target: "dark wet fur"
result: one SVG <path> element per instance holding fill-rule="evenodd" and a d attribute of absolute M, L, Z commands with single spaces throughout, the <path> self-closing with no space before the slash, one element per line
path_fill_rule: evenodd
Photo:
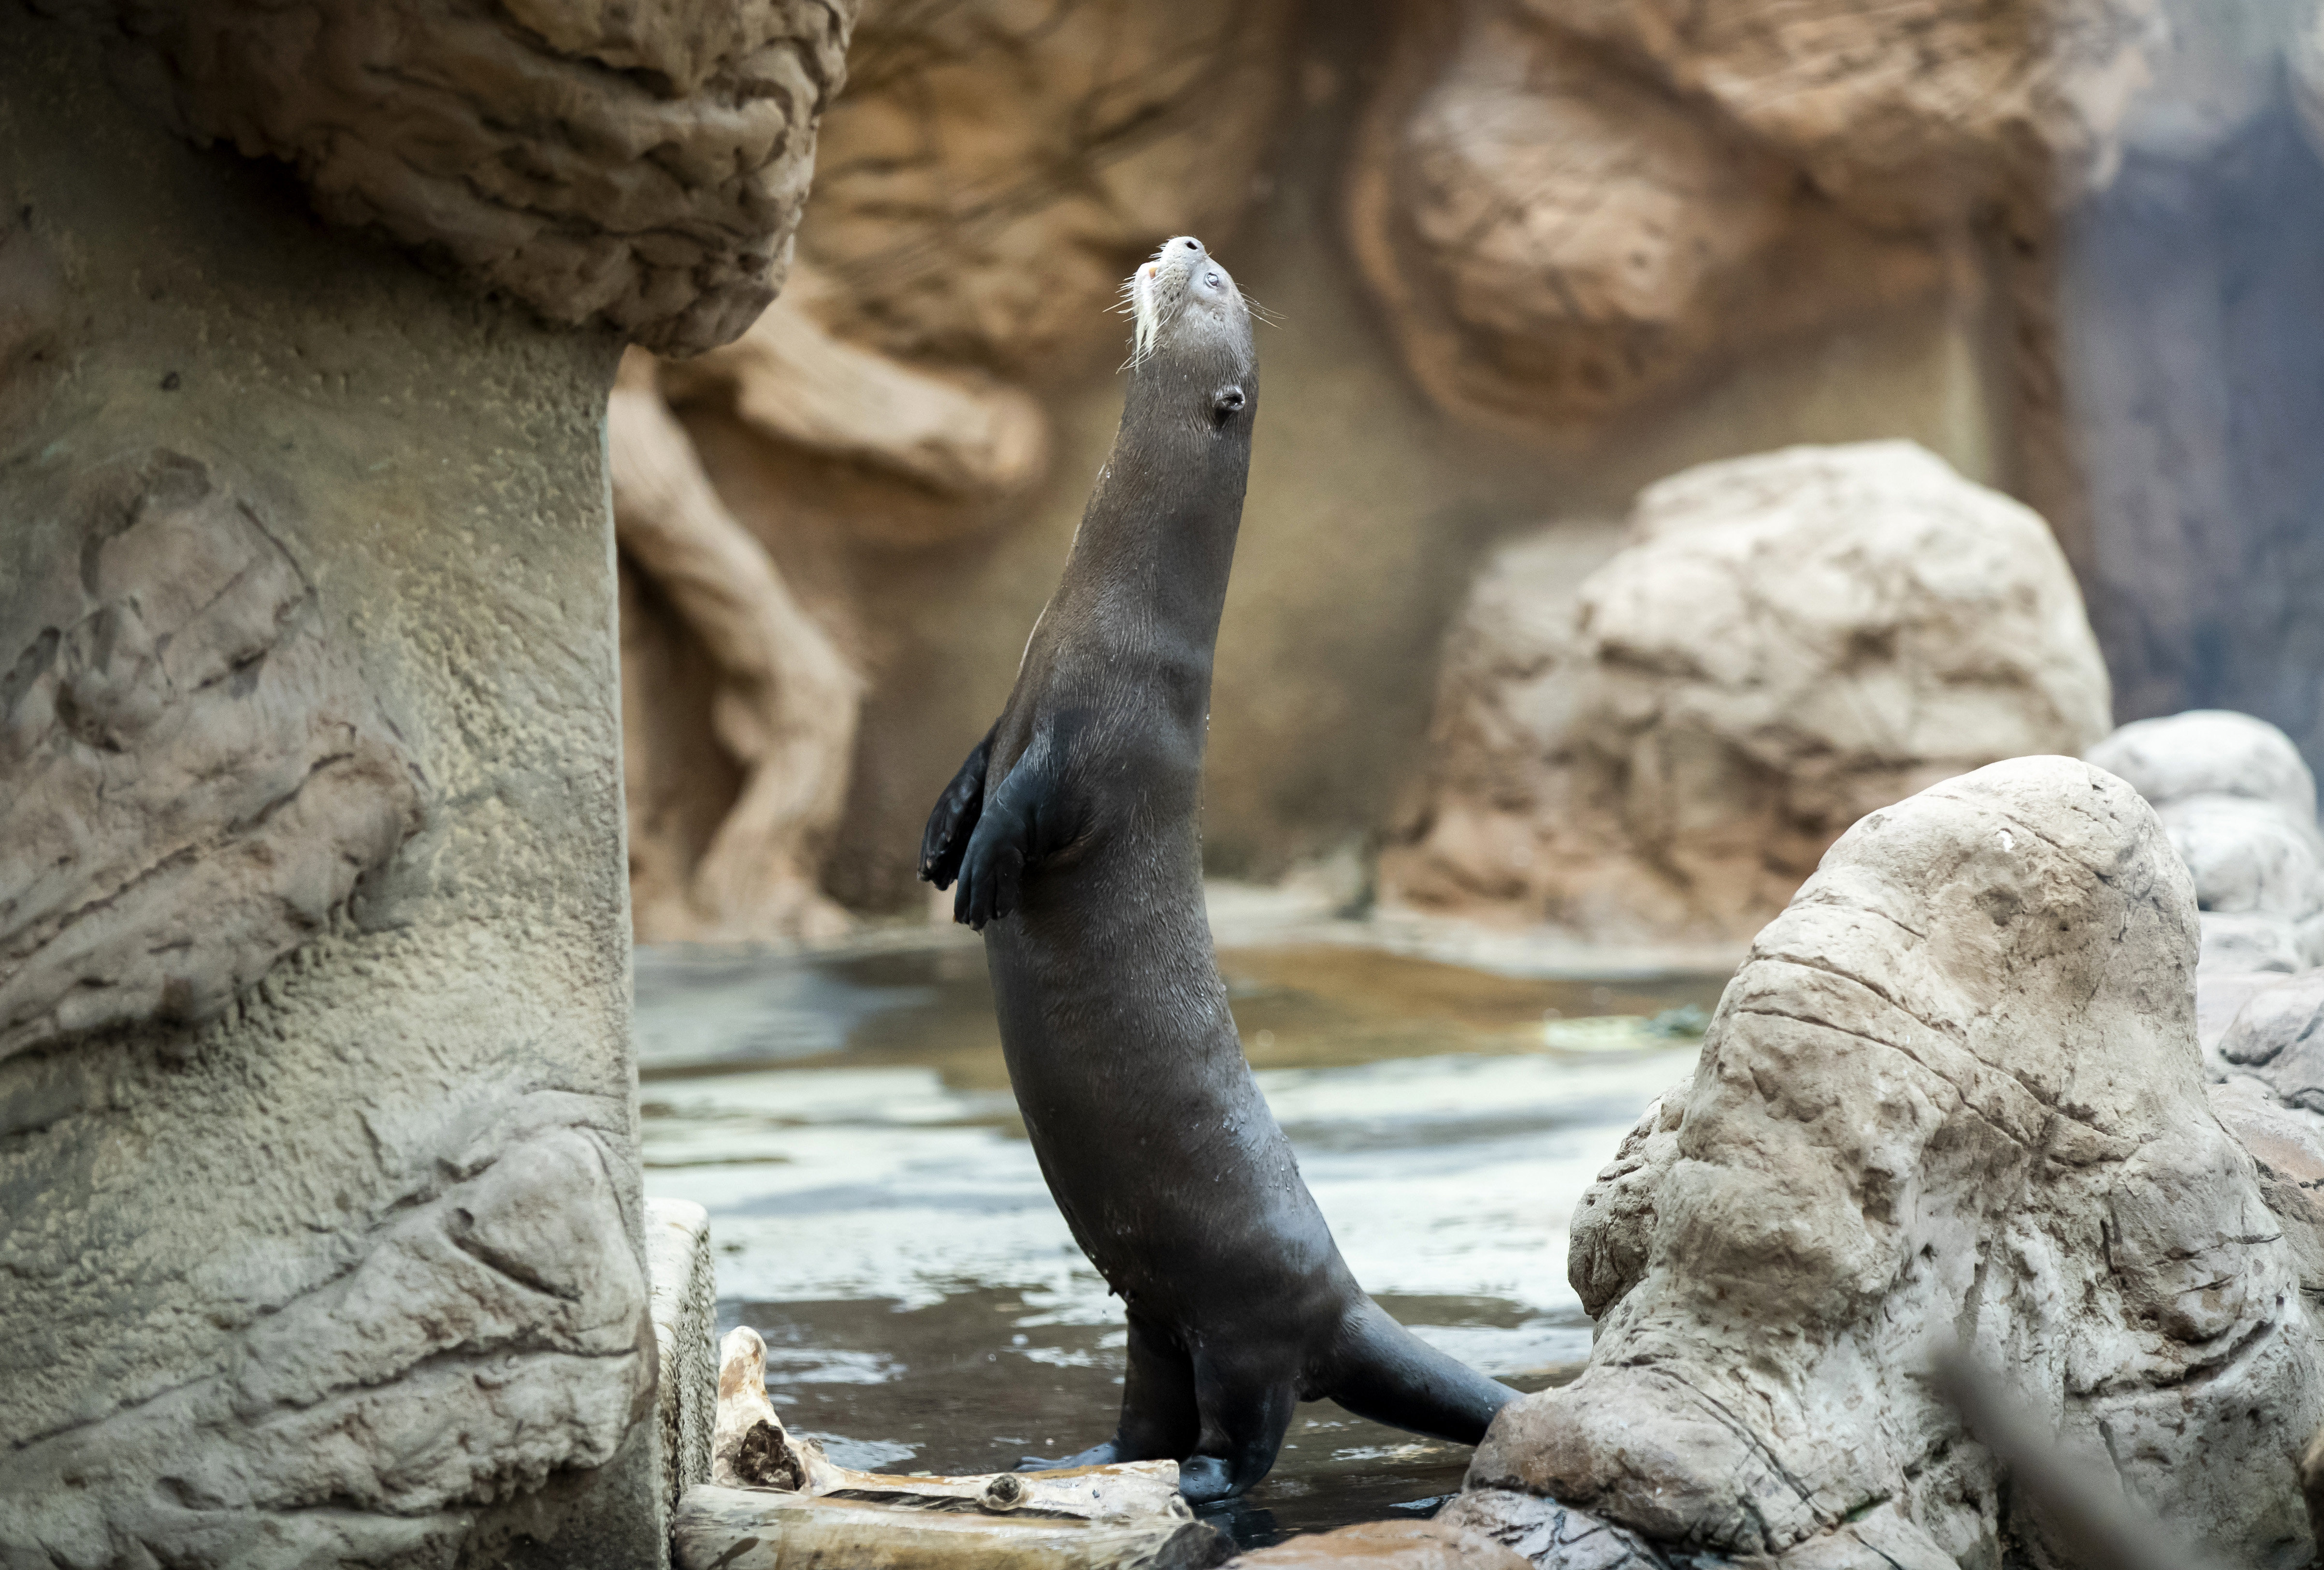
<path fill-rule="evenodd" d="M 1036 627 L 1008 706 L 936 805 L 925 838 L 921 875 L 956 891 L 956 914 L 984 931 L 1002 1041 L 1023 1119 L 1050 1188 L 1081 1246 L 1126 1303 L 1130 1367 L 1115 1438 L 1063 1464 L 1178 1458 L 1186 1495 L 1206 1501 L 1245 1492 L 1271 1469 L 1297 1400 L 1328 1397 L 1363 1417 L 1470 1445 L 1515 1392 L 1429 1348 L 1391 1320 L 1353 1280 L 1248 1068 L 1217 968 L 1204 907 L 1197 810 L 1214 643 L 1244 496 L 1259 383 L 1248 311 L 1224 271 L 1194 251 L 1154 350 L 1134 365 L 1122 423 L 1084 516 L 1060 586 Z"/>

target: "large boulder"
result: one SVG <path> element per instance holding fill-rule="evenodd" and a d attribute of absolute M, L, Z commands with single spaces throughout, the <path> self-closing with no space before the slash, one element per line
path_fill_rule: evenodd
<path fill-rule="evenodd" d="M 1539 1539 L 1539 1565 L 1598 1564 L 1557 1539 L 1607 1545 L 1565 1514 L 1702 1562 L 1926 1569 L 1999 1563 L 2007 1538 L 2040 1565 L 2058 1564 L 2050 1531 L 1926 1381 L 1932 1356 L 1956 1339 L 2062 1436 L 2067 1451 L 2238 1565 L 2301 1564 L 2313 1549 L 2294 1481 L 2301 1450 L 2324 1414 L 2324 1365 L 2301 1288 L 2319 1237 L 2298 1177 L 2316 1161 L 2295 1148 L 2269 1176 L 2212 1112 L 2194 1036 L 2193 977 L 2200 938 L 2193 886 L 2154 813 L 2120 780 L 2074 760 L 2043 756 L 1992 765 L 1867 817 L 1839 841 L 1726 990 L 1692 1079 L 1649 1111 L 1577 1212 L 1570 1274 L 1599 1328 L 1589 1367 L 1573 1384 L 1520 1399 L 1495 1421 L 1449 1521 Z"/>
<path fill-rule="evenodd" d="M 2209 1052 L 2249 997 L 2293 974 L 2324 962 L 2324 836 L 2318 832 L 2314 779 L 2294 743 L 2278 728 L 2251 716 L 2223 710 L 2194 710 L 2125 725 L 2085 753 L 2089 761 L 2124 778 L 2155 808 L 2193 878 L 2202 925 L 2202 953 L 2198 983 L 2199 1033 Z"/>
<path fill-rule="evenodd" d="M 1708 369 L 1788 334 L 1934 292 L 1944 277 L 1934 251 L 1916 241 L 1873 235 L 1843 215 L 1787 162 L 1672 90 L 1667 81 L 1545 17 L 1498 4 L 1473 3 L 1415 15 L 1386 88 L 1370 107 L 1351 164 L 1349 210 L 1352 247 L 1416 376 L 1441 405 L 1493 423 L 1587 437 L 1609 420 L 1699 380 Z"/>
<path fill-rule="evenodd" d="M 1573 590 L 1551 540 L 1505 549 L 1481 576 L 1447 646 L 1434 724 L 1431 771 L 1381 869 L 1388 896 L 1437 910 L 1562 924 L 1599 937 L 1745 938 L 1784 904 L 1833 840 L 1861 817 L 1936 780 L 2010 755 L 2078 752 L 2107 733 L 2108 685 L 2070 570 L 2040 518 L 1907 443 L 1785 451 L 1703 466 L 1652 486 L 1637 502 L 1623 550 Z"/>

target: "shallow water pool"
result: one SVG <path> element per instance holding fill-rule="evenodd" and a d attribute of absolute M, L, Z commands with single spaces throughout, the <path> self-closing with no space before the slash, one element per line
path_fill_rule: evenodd
<path fill-rule="evenodd" d="M 804 958 L 673 948 L 638 952 L 637 1007 L 648 1193 L 704 1204 L 717 1252 L 721 1331 L 748 1322 L 769 1342 L 769 1391 L 788 1422 L 849 1465 L 890 1471 L 982 1472 L 1084 1447 L 1112 1431 L 1124 1349 L 1120 1307 L 1073 1243 L 1022 1135 L 995 1030 L 981 947 L 944 947 L 912 952 Z M 1525 980 L 1338 943 L 1225 949 L 1220 956 L 1248 1055 L 1349 1263 L 1375 1298 L 1426 1340 L 1525 1390 L 1559 1381 L 1587 1355 L 1591 1328 L 1564 1278 L 1570 1207 L 1650 1100 L 1692 1069 L 1696 1040 L 1641 1029 L 1646 1019 L 1715 1004 L 1719 979 Z M 1305 1407 L 1267 1483 L 1216 1518 L 1248 1547 L 1305 1530 L 1427 1510 L 1458 1485 L 1469 1452 L 1364 1422 L 1325 1402 Z"/>

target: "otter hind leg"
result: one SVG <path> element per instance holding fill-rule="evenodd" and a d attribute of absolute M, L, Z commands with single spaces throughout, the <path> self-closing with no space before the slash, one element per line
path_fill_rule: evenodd
<path fill-rule="evenodd" d="M 1350 1313 L 1343 1330 L 1334 1379 L 1324 1393 L 1351 1413 L 1402 1429 L 1470 1445 L 1479 1444 L 1497 1412 L 1519 1393 L 1422 1343 L 1367 1297 Z"/>
<path fill-rule="evenodd" d="M 1273 1467 L 1296 1410 L 1296 1394 L 1294 1381 L 1285 1371 L 1227 1354 L 1201 1352 L 1194 1354 L 1194 1393 L 1201 1413 L 1201 1432 L 1194 1452 L 1181 1462 L 1180 1492 L 1190 1502 L 1205 1503 L 1240 1496 L 1257 1485 Z"/>
<path fill-rule="evenodd" d="M 1128 1359 L 1120 1418 L 1116 1436 L 1102 1444 L 1059 1461 L 1024 1456 L 1019 1469 L 1037 1470 L 1111 1464 L 1122 1462 L 1183 1458 L 1197 1445 L 1201 1428 L 1191 1360 L 1167 1333 L 1134 1313 L 1128 1320 Z"/>

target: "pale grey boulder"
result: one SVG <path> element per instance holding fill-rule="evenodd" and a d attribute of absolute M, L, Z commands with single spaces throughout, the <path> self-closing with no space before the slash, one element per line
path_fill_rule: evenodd
<path fill-rule="evenodd" d="M 2233 1072 L 2260 1081 L 2284 1105 L 2324 1115 L 2324 968 L 2282 980 L 2254 993 L 2244 1003 L 2219 1040 L 2218 1054 Z"/>
<path fill-rule="evenodd" d="M 2301 1564 L 2313 1548 L 2294 1479 L 2300 1452 L 2324 1416 L 2324 1362 L 2306 1307 L 2306 1148 L 2292 1139 L 2266 1172 L 2212 1110 L 2194 1032 L 2198 919 L 2193 882 L 2153 811 L 2119 779 L 2072 759 L 2037 756 L 1991 765 L 1869 815 L 1840 839 L 1727 988 L 1691 1085 L 1651 1111 L 1576 1214 L 1572 1279 L 1600 1325 L 1589 1368 L 1572 1385 L 1522 1398 L 1499 1418 L 1473 1462 L 1462 1512 L 1510 1517 L 1490 1491 L 1550 1500 L 1687 1560 L 1876 1570 L 1998 1564 L 2006 1534 L 2038 1565 L 2057 1565 L 2044 1528 L 1925 1381 L 1935 1352 L 1956 1338 L 1985 1366 L 2007 1371 L 2016 1398 L 2154 1512 L 2240 1565 Z M 1536 1565 L 1587 1565 L 1579 1544 L 1559 1547 L 1545 1533 Z"/>
<path fill-rule="evenodd" d="M 2203 929 L 2199 990 L 2199 1035 L 2209 1050 L 2247 996 L 2268 983 L 2251 978 L 2288 974 L 2324 961 L 2324 836 L 2318 832 L 2314 779 L 2291 739 L 2273 725 L 2250 716 L 2224 710 L 2196 710 L 2124 725 L 2083 754 L 2088 761 L 2121 777 L 2153 806 L 2194 881 Z"/>
<path fill-rule="evenodd" d="M 2116 773 L 2156 807 L 2200 796 L 2229 797 L 2268 804 L 2312 827 L 2317 807 L 2314 779 L 2293 743 L 2277 727 L 2248 715 L 2227 710 L 2192 710 L 2124 725 L 2084 753 L 2086 760 Z"/>
<path fill-rule="evenodd" d="M 2209 1089 L 2209 1097 L 2215 1113 L 2254 1159 L 2268 1205 L 2282 1224 L 2286 1240 L 2299 1260 L 2302 1293 L 2312 1316 L 2324 1303 L 2324 1114 L 2307 1106 L 2285 1104 L 2263 1077 L 2237 1073 Z"/>

